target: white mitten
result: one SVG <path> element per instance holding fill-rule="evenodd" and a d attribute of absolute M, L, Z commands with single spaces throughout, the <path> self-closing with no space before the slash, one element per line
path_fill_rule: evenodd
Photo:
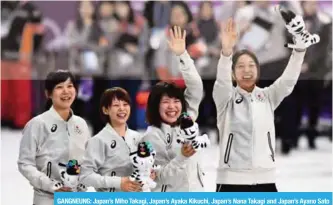
<path fill-rule="evenodd" d="M 286 47 L 294 49 L 299 49 L 303 50 L 319 42 L 320 42 L 320 38 L 317 34 L 313 34 L 313 35 L 309 33 L 309 32 L 305 30 L 301 34 L 297 34 L 297 35 L 293 37 L 294 44 L 287 43 Z"/>

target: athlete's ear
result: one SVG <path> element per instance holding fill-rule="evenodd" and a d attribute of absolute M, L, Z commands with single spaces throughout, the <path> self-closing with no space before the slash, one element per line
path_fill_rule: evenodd
<path fill-rule="evenodd" d="M 234 71 L 232 71 L 232 80 L 236 82 L 236 79 Z"/>
<path fill-rule="evenodd" d="M 103 106 L 102 109 L 104 114 L 107 115 L 108 115 L 108 109 Z"/>
<path fill-rule="evenodd" d="M 50 99 L 51 97 L 47 90 L 43 91 L 45 92 L 45 96 L 48 100 L 49 97 Z"/>

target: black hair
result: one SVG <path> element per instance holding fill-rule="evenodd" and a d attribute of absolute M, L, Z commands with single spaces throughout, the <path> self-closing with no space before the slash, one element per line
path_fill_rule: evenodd
<path fill-rule="evenodd" d="M 182 111 L 180 112 L 186 112 L 187 110 L 187 105 L 185 99 L 183 90 L 177 86 L 173 83 L 164 82 L 160 82 L 153 86 L 149 95 L 146 110 L 146 120 L 148 124 L 159 128 L 161 127 L 162 120 L 159 111 L 160 102 L 162 97 L 166 95 L 167 96 L 173 98 L 179 99 L 181 101 L 182 107 Z"/>
<path fill-rule="evenodd" d="M 233 73 L 235 71 L 235 67 L 237 63 L 239 58 L 243 55 L 247 55 L 251 57 L 255 63 L 257 68 L 258 73 L 257 78 L 258 79 L 259 79 L 260 71 L 260 66 L 259 61 L 255 54 L 249 50 L 245 49 L 241 50 L 240 50 L 234 53 L 232 57 L 232 69 Z"/>
<path fill-rule="evenodd" d="M 115 87 L 108 89 L 103 92 L 100 102 L 100 106 L 99 109 L 101 120 L 105 123 L 112 122 L 110 122 L 109 116 L 104 114 L 103 109 L 104 108 L 102 107 L 107 108 L 112 104 L 113 100 L 117 99 L 120 100 L 124 101 L 131 105 L 131 99 L 127 91 L 124 89 L 120 87 Z"/>
<path fill-rule="evenodd" d="M 69 79 L 73 84 L 77 92 L 78 86 L 76 80 L 73 74 L 70 72 L 66 70 L 56 70 L 58 71 L 51 72 L 48 74 L 44 82 L 45 90 L 49 96 L 50 95 L 51 95 L 55 87 L 60 83 L 64 82 Z M 47 111 L 52 105 L 52 100 L 49 98 L 48 97 L 45 108 Z"/>

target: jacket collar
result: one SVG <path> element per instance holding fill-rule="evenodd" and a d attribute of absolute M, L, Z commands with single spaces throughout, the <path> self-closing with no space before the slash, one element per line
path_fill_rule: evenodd
<path fill-rule="evenodd" d="M 112 134 L 118 136 L 120 136 L 115 130 L 114 129 L 110 124 L 111 123 L 107 123 L 105 127 L 105 129 L 111 133 Z M 125 136 L 122 136 L 120 137 L 126 137 L 128 134 L 128 127 L 126 124 L 126 127 Z"/>
<path fill-rule="evenodd" d="M 244 96 L 248 96 L 253 94 L 256 93 L 257 87 L 258 86 L 255 86 L 252 92 L 249 92 L 245 90 L 238 86 L 236 86 L 236 90 L 239 91 L 237 92 Z"/>
<path fill-rule="evenodd" d="M 60 121 L 66 122 L 66 120 L 64 120 L 54 108 L 52 105 L 50 109 L 49 108 L 49 113 L 56 119 Z M 72 109 L 70 109 L 70 114 L 69 118 L 67 122 L 71 121 L 73 118 L 74 113 Z"/>

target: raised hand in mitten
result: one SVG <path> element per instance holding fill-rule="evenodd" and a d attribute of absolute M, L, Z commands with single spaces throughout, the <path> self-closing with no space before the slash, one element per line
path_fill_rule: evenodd
<path fill-rule="evenodd" d="M 319 42 L 320 41 L 320 37 L 316 34 L 311 34 L 306 30 L 304 21 L 301 15 L 296 15 L 296 14 L 289 10 L 284 10 L 277 6 L 276 9 L 281 15 L 286 23 L 286 27 L 289 33 L 293 36 L 293 40 L 294 42 L 293 44 L 289 43 L 284 46 L 287 47 L 295 49 L 304 50 L 310 46 Z"/>

